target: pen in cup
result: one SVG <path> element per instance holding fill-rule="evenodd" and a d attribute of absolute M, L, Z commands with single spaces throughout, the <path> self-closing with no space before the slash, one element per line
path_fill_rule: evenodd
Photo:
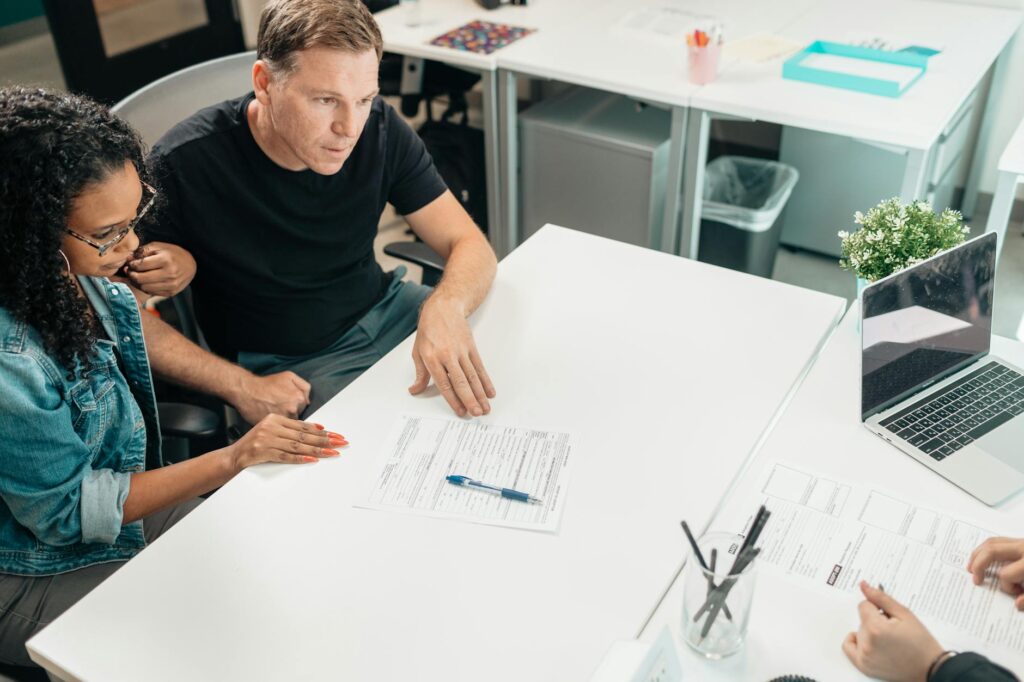
<path fill-rule="evenodd" d="M 698 544 L 689 527 L 686 521 L 682 520 L 681 525 L 693 551 L 694 555 L 702 569 L 706 572 L 712 574 L 706 576 L 708 587 L 708 597 L 710 601 L 711 593 L 716 587 L 713 576 L 715 569 L 717 551 L 713 550 L 711 567 L 706 563 Z M 731 620 L 733 616 L 726 605 L 723 610 L 727 618 Z"/>

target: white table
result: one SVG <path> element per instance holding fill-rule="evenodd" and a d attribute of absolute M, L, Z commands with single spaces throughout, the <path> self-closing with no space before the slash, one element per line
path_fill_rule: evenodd
<path fill-rule="evenodd" d="M 806 471 L 862 484 L 872 484 L 949 515 L 976 519 L 992 531 L 1024 535 L 1024 494 L 995 509 L 986 506 L 869 432 L 859 423 L 860 338 L 856 323 L 860 307 L 853 305 L 766 442 L 732 491 L 712 527 L 724 530 L 722 519 L 734 512 L 747 513 L 758 496 L 754 486 L 764 465 L 776 461 L 787 461 Z M 840 647 L 845 635 L 858 627 L 857 598 L 843 594 L 812 592 L 804 584 L 764 567 L 758 574 L 748 640 L 743 650 L 729 659 L 713 663 L 694 653 L 682 640 L 678 629 L 682 600 L 682 580 L 676 581 L 641 638 L 654 639 L 665 624 L 671 626 L 687 678 L 711 682 L 718 680 L 766 680 L 785 674 L 800 674 L 824 681 L 866 680 L 846 659 Z M 1010 655 L 1001 650 L 989 651 L 926 620 L 946 648 L 978 650 L 1016 671 L 1024 670 L 1024 655 Z M 1001 337 L 994 338 L 992 352 L 1016 364 L 1024 363 L 1024 344 Z"/>
<path fill-rule="evenodd" d="M 685 45 L 623 29 L 619 24 L 628 13 L 646 5 L 664 5 L 657 0 L 630 3 L 575 0 L 540 2 L 530 17 L 539 29 L 538 33 L 498 51 L 499 122 L 501 133 L 501 149 L 504 225 L 513 239 L 519 236 L 518 155 L 516 81 L 519 76 L 555 80 L 626 96 L 671 110 L 671 132 L 661 250 L 696 257 L 696 251 L 679 251 L 680 194 L 691 194 L 691 183 L 683 178 L 684 157 L 689 158 L 687 135 L 690 102 L 702 87 L 689 83 Z M 726 22 L 732 38 L 783 28 L 807 10 L 812 0 L 790 0 L 768 3 L 745 0 L 683 0 L 672 5 L 698 16 L 710 16 Z"/>
<path fill-rule="evenodd" d="M 688 82 L 685 53 L 678 45 L 657 40 L 649 41 L 643 35 L 622 30 L 617 24 L 627 13 L 645 4 L 659 4 L 656 0 L 627 4 L 587 0 L 544 0 L 524 6 L 506 6 L 488 12 L 470 0 L 422 0 L 424 21 L 414 29 L 405 25 L 404 8 L 396 7 L 376 14 L 387 50 L 409 56 L 434 59 L 483 74 L 483 103 L 488 160 L 489 208 L 500 208 L 500 218 L 490 209 L 491 242 L 501 258 L 520 242 L 518 189 L 517 76 L 556 80 L 636 98 L 672 110 L 672 131 L 667 188 L 665 216 L 661 248 L 668 252 L 676 252 L 687 111 L 691 95 L 699 88 Z M 785 26 L 807 8 L 812 0 L 789 0 L 769 5 L 748 0 L 690 0 L 680 5 L 695 14 L 729 18 L 731 35 L 744 35 Z M 488 56 L 428 45 L 431 38 L 475 19 L 535 28 L 539 31 Z M 492 196 L 492 179 L 500 186 L 500 198 Z"/>
<path fill-rule="evenodd" d="M 628 35 L 616 25 L 627 12 L 656 0 L 628 4 L 580 0 L 540 0 L 526 7 L 506 7 L 488 13 L 470 0 L 423 0 L 428 25 L 411 31 L 402 25 L 400 7 L 378 14 L 387 49 L 413 56 L 427 57 L 484 71 L 485 130 L 495 126 L 488 139 L 489 183 L 496 174 L 500 193 L 500 225 L 491 239 L 500 256 L 516 246 L 519 240 L 516 81 L 518 76 L 552 79 L 624 95 L 671 109 L 672 122 L 662 250 L 696 258 L 699 241 L 703 179 L 710 122 L 713 115 L 755 119 L 850 137 L 906 151 L 907 163 L 900 194 L 904 201 L 923 196 L 944 134 L 965 101 L 989 73 L 1005 67 L 1003 55 L 1022 18 L 1020 12 L 929 0 L 866 0 L 861 4 L 837 0 L 789 0 L 767 3 L 750 0 L 682 0 L 675 4 L 696 14 L 712 15 L 725 23 L 727 40 L 735 40 L 759 33 L 775 34 L 802 43 L 829 38 L 845 41 L 850 33 L 891 35 L 945 49 L 932 60 L 926 75 L 900 98 L 891 99 L 782 79 L 778 60 L 762 66 L 727 61 L 717 81 L 700 87 L 688 83 L 683 47 Z M 538 32 L 487 57 L 424 45 L 434 36 L 476 18 L 537 28 Z M 964 202 L 967 215 L 972 211 L 980 168 L 975 154 L 967 180 Z M 991 131 L 991 102 L 1000 95 L 992 91 L 981 105 L 990 111 L 981 124 L 976 146 L 984 147 Z"/>
<path fill-rule="evenodd" d="M 838 135 L 905 150 L 907 161 L 900 196 L 906 202 L 926 195 L 929 172 L 937 160 L 934 151 L 957 112 L 1006 48 L 1021 22 L 1021 12 L 930 0 L 866 0 L 852 4 L 843 0 L 822 0 L 776 33 L 796 43 L 808 44 L 815 40 L 849 41 L 849 35 L 894 35 L 907 42 L 942 47 L 944 52 L 931 58 L 926 74 L 899 98 L 887 98 L 781 78 L 781 63 L 753 64 L 734 61 L 727 65 L 717 80 L 697 90 L 692 97 L 686 137 L 686 170 L 684 198 L 680 254 L 695 256 L 699 238 L 703 178 L 710 118 L 717 114 L 764 121 Z M 967 197 L 977 181 L 977 171 L 972 168 L 967 181 Z M 980 145 L 986 136 L 987 123 L 983 122 Z"/>
<path fill-rule="evenodd" d="M 370 485 L 386 437 L 400 414 L 449 416 L 441 398 L 415 398 L 405 391 L 412 379 L 410 338 L 313 416 L 353 443 L 340 458 L 302 467 L 262 466 L 243 473 L 30 642 L 32 659 L 65 677 L 92 680 L 473 680 L 555 682 L 587 679 L 612 641 L 636 636 L 685 555 L 677 523 L 684 516 L 703 526 L 755 444 L 768 429 L 846 306 L 842 299 L 547 225 L 501 263 L 493 291 L 472 320 L 478 345 L 499 392 L 487 421 L 573 431 L 581 435 L 559 534 L 536 533 L 353 508 Z"/>
<path fill-rule="evenodd" d="M 993 198 L 985 231 L 998 233 L 997 249 L 1001 251 L 1016 194 L 1017 183 L 1024 182 L 1024 120 L 1023 118 L 999 160 L 997 185 Z"/>

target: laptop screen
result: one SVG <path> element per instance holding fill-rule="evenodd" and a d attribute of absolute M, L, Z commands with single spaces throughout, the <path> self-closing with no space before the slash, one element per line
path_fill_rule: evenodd
<path fill-rule="evenodd" d="M 996 235 L 990 232 L 878 282 L 863 290 L 862 353 L 862 420 L 884 410 L 929 385 L 956 371 L 989 351 L 990 344 L 996 247 Z"/>

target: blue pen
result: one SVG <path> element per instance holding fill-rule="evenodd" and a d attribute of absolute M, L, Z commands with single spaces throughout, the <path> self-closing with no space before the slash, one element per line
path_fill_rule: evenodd
<path fill-rule="evenodd" d="M 506 498 L 524 502 L 541 504 L 542 500 L 525 493 L 511 489 L 498 487 L 477 481 L 466 476 L 458 475 L 450 475 L 445 478 L 449 483 L 460 486 L 472 487 L 497 493 Z"/>

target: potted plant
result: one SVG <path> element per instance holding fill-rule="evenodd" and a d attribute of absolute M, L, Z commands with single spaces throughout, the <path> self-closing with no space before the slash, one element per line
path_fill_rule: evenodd
<path fill-rule="evenodd" d="M 919 201 L 903 204 L 897 197 L 881 202 L 865 214 L 856 211 L 853 221 L 862 227 L 854 232 L 841 231 L 837 234 L 842 241 L 840 266 L 855 273 L 857 277 L 857 297 L 867 284 L 922 261 L 963 242 L 970 228 L 963 224 L 960 212 L 948 208 L 939 213 L 934 212 L 929 202 Z"/>

